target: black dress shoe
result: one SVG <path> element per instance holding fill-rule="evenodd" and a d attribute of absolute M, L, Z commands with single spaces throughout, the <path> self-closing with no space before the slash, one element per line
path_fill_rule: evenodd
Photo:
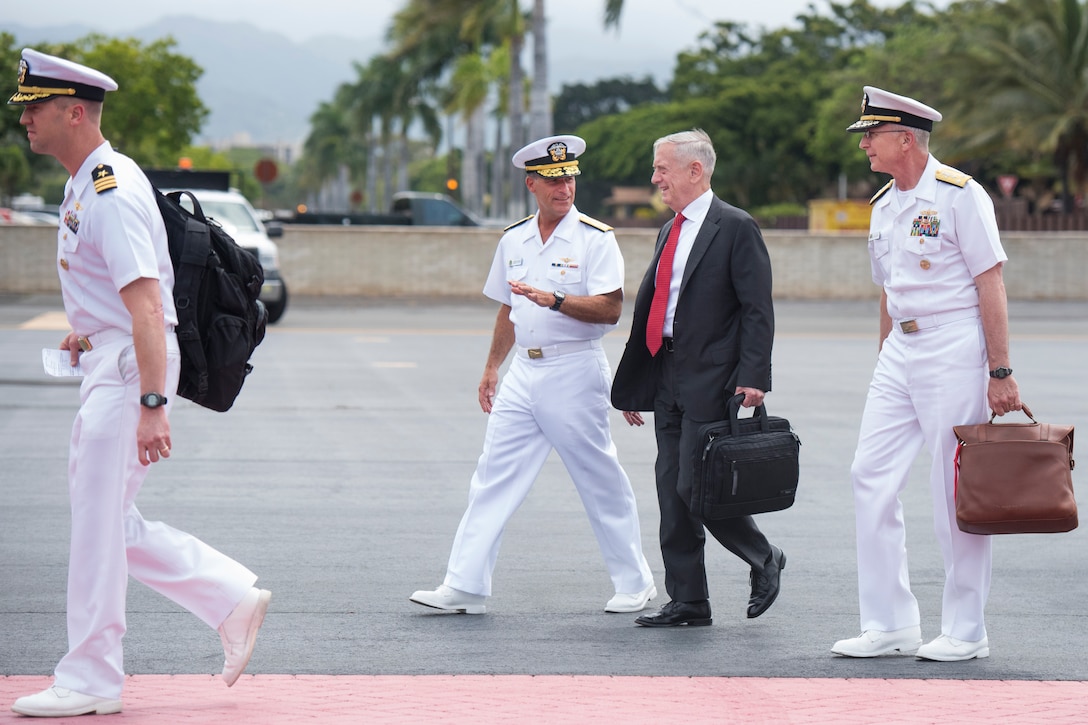
<path fill-rule="evenodd" d="M 760 573 L 753 569 L 750 576 L 751 586 L 751 592 L 747 614 L 747 618 L 756 618 L 765 612 L 775 602 L 780 590 L 781 571 L 785 568 L 786 558 L 784 552 L 772 545 L 772 552 Z"/>
<path fill-rule="evenodd" d="M 671 601 L 654 613 L 640 616 L 635 620 L 638 625 L 649 627 L 666 627 L 686 625 L 693 626 L 707 626 L 712 624 L 711 609 L 707 600 L 692 602 Z"/>

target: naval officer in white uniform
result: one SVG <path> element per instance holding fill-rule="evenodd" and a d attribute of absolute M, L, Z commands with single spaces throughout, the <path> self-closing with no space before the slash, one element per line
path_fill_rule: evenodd
<path fill-rule="evenodd" d="M 151 464 L 169 457 L 172 443 L 168 414 L 178 381 L 180 356 L 174 329 L 173 276 L 164 225 L 149 182 L 133 160 L 114 151 L 101 134 L 100 123 L 105 92 L 118 89 L 115 81 L 99 71 L 27 48 L 22 53 L 17 90 L 8 103 L 22 107 L 21 121 L 33 152 L 54 156 L 70 174 L 61 208 L 57 263 L 66 315 L 72 330 L 60 345 L 84 371 L 79 410 L 71 433 L 68 477 L 72 524 L 67 599 L 68 651 L 56 667 L 54 685 L 40 693 L 17 699 L 11 709 L 26 716 L 51 717 L 120 712 L 124 677 L 122 638 L 126 630 L 125 599 L 129 575 L 182 606 L 219 631 L 225 654 L 223 681 L 232 686 L 247 664 L 271 594 L 254 587 L 255 574 L 187 533 L 143 519 L 134 502 Z"/>
<path fill-rule="evenodd" d="M 640 612 L 657 593 L 643 553 L 636 503 L 627 475 L 619 464 L 608 421 L 611 372 L 600 338 L 615 326 L 621 314 L 624 276 L 623 260 L 611 228 L 578 212 L 574 202 L 579 160 L 587 144 L 576 136 L 553 136 L 531 143 L 513 155 L 514 167 L 526 170 L 526 185 L 537 201 L 538 212 L 504 230 L 484 288 L 485 295 L 500 303 L 490 350 L 478 392 L 480 406 L 489 416 L 483 451 L 471 481 L 468 505 L 456 534 L 443 584 L 433 591 L 415 591 L 410 601 L 433 608 L 473 614 L 484 613 L 504 527 L 528 494 L 551 450 L 557 450 L 578 491 L 603 555 L 616 594 L 604 605 L 607 612 Z M 512 349 L 515 355 L 497 393 L 498 371 Z"/>
<path fill-rule="evenodd" d="M 1007 307 L 1001 267 L 1007 258 L 1000 241 L 992 202 L 982 187 L 965 174 L 942 164 L 928 152 L 930 132 L 942 114 L 915 100 L 866 85 L 861 118 L 846 130 L 862 134 L 860 147 L 869 157 L 872 170 L 894 177 L 873 199 L 869 241 L 873 280 L 882 287 L 880 311 L 880 351 L 863 414 L 859 439 L 851 471 L 855 501 L 861 636 L 836 642 L 831 651 L 842 656 L 871 657 L 895 652 L 914 653 L 922 660 L 957 661 L 989 656 L 984 614 L 991 576 L 991 537 L 963 533 L 956 524 L 954 497 L 954 425 L 985 422 L 990 410 L 999 415 L 1021 408 L 1018 388 L 1010 370 Z M 923 645 L 918 604 L 910 588 L 902 506 L 899 498 L 915 456 L 924 444 L 932 457 L 930 481 L 935 530 L 944 561 L 945 577 L 940 635 Z"/>

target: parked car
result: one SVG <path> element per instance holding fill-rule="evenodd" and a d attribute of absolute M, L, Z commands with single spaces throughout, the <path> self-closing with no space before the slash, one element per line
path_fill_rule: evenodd
<path fill-rule="evenodd" d="M 492 223 L 481 220 L 467 210 L 461 207 L 447 195 L 438 193 L 402 191 L 394 194 L 390 209 L 387 213 L 308 211 L 284 218 L 286 222 L 304 224 L 329 224 L 349 226 L 358 225 L 464 226 L 505 226 L 497 222 Z"/>
<path fill-rule="evenodd" d="M 225 172 L 193 172 L 169 170 L 159 171 L 146 171 L 151 182 L 164 193 L 179 189 L 189 191 L 195 196 L 206 216 L 215 219 L 240 246 L 255 255 L 263 267 L 265 278 L 259 298 L 268 310 L 269 322 L 275 323 L 284 315 L 288 301 L 288 288 L 280 273 L 278 247 L 271 239 L 283 236 L 283 226 L 278 222 L 262 222 L 257 212 L 238 190 L 229 188 L 229 174 Z M 182 196 L 181 203 L 192 212 L 188 198 Z"/>

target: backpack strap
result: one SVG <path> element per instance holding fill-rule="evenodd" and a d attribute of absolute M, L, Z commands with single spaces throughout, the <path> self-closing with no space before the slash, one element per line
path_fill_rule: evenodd
<path fill-rule="evenodd" d="M 175 331 L 183 353 L 193 362 L 192 368 L 200 373 L 192 383 L 196 386 L 195 395 L 205 395 L 209 386 L 206 359 L 199 330 L 198 309 L 198 299 L 190 296 L 199 292 L 212 250 L 209 229 L 206 222 L 202 222 L 203 212 L 190 192 L 171 192 L 167 196 L 180 206 L 179 202 L 182 194 L 187 194 L 193 202 L 197 216 L 184 214 L 186 225 L 184 237 L 185 242 L 179 257 L 175 275 L 175 304 L 178 316 L 178 324 Z"/>

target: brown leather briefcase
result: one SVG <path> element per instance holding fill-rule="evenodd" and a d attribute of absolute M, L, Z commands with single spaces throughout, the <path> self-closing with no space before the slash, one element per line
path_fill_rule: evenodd
<path fill-rule="evenodd" d="M 956 453 L 956 478 L 955 499 L 957 523 L 962 531 L 975 534 L 1052 533 L 1071 531 L 1079 525 L 1072 481 L 1074 429 L 1072 425 L 1057 425 L 1037 422 L 1025 404 L 1022 409 L 1032 423 L 994 424 L 994 414 L 989 423 L 955 426 L 954 431 L 959 441 Z"/>

